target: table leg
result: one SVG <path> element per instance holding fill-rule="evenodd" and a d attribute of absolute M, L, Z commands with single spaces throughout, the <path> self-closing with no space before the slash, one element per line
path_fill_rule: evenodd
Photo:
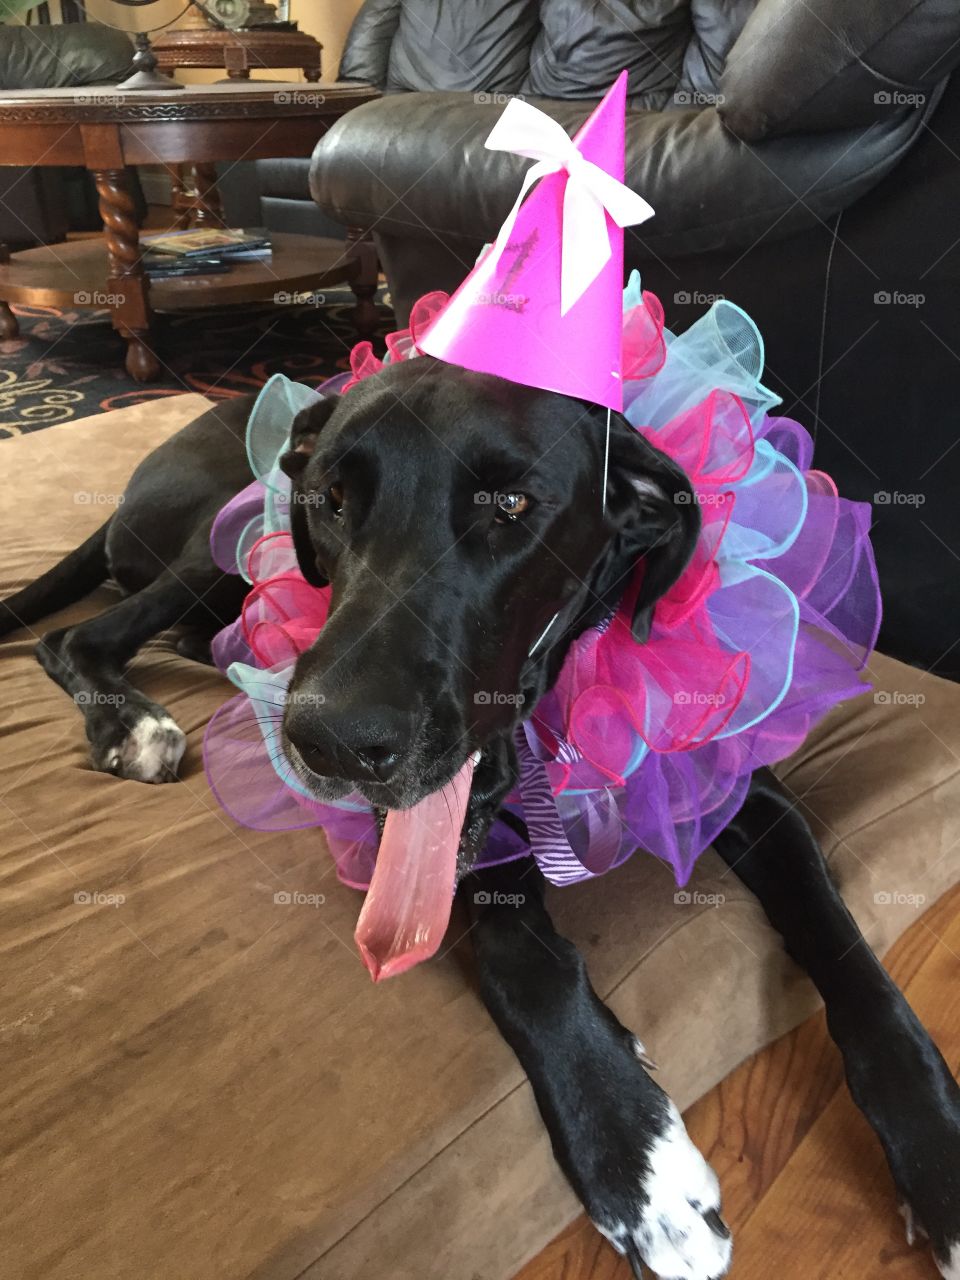
<path fill-rule="evenodd" d="M 216 169 L 214 163 L 196 163 L 194 169 L 196 192 L 196 201 L 194 211 L 194 225 L 201 227 L 212 225 L 218 227 L 223 227 L 222 205 L 217 187 Z"/>
<path fill-rule="evenodd" d="M 9 340 L 16 339 L 20 332 L 18 322 L 9 305 L 6 301 L 0 300 L 0 340 Z"/>
<path fill-rule="evenodd" d="M 18 322 L 6 300 L 0 300 L 0 340 L 9 340 L 17 338 L 20 332 Z M 8 246 L 0 242 L 0 265 L 8 263 L 10 259 L 10 254 Z"/>
<path fill-rule="evenodd" d="M 130 375 L 139 382 L 151 381 L 159 375 L 160 365 L 149 344 L 151 319 L 148 296 L 149 283 L 143 270 L 135 203 L 127 185 L 124 169 L 102 169 L 94 172 L 109 259 L 110 271 L 107 288 L 114 297 L 111 307 L 113 325 L 127 342 L 126 368 Z"/>
<path fill-rule="evenodd" d="M 380 323 L 380 317 L 374 302 L 379 280 L 379 265 L 375 246 L 369 232 L 362 228 L 352 227 L 348 230 L 347 251 L 357 262 L 357 272 L 350 286 L 357 300 L 353 315 L 354 325 L 360 338 L 364 339 L 373 338 Z"/>
<path fill-rule="evenodd" d="M 304 66 L 303 68 L 306 81 L 310 83 L 316 83 L 320 81 L 321 77 L 321 66 L 319 60 L 316 63 Z"/>
<path fill-rule="evenodd" d="M 171 203 L 174 214 L 173 229 L 178 230 L 186 229 L 189 225 L 191 214 L 189 198 L 186 188 L 183 166 L 176 164 L 169 164 L 165 166 L 171 181 Z"/>

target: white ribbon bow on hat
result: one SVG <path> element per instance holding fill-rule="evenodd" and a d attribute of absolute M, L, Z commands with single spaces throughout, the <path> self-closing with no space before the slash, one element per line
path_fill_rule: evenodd
<path fill-rule="evenodd" d="M 515 98 L 510 100 L 487 139 L 486 148 L 514 153 L 537 161 L 525 174 L 519 195 L 494 244 L 498 254 L 506 247 L 524 197 L 536 180 L 564 169 L 568 176 L 564 194 L 561 257 L 561 314 L 566 314 L 608 262 L 612 252 L 606 225 L 605 212 L 620 228 L 641 223 L 655 214 L 648 202 L 581 154 L 559 123 L 530 104 Z"/>

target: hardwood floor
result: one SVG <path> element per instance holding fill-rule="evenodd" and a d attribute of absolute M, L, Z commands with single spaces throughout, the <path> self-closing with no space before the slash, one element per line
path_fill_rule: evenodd
<path fill-rule="evenodd" d="M 908 1247 L 890 1178 L 878 1143 L 847 1094 L 840 1063 L 821 1014 L 751 1059 L 691 1108 L 685 1118 L 691 1137 L 715 1168 L 723 1186 L 725 1217 L 734 1232 L 733 1280 L 936 1280 L 938 1273 L 925 1247 Z M 887 966 L 932 1034 L 955 1075 L 960 1069 L 960 894 L 959 885 L 913 925 L 889 953 Z M 582 1217 L 524 1268 L 515 1280 L 632 1280 L 630 1269 Z"/>

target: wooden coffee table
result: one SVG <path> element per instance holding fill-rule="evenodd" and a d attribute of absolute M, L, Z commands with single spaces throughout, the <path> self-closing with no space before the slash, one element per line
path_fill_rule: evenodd
<path fill-rule="evenodd" d="M 135 207 L 123 167 L 141 164 L 178 164 L 308 155 L 332 123 L 352 107 L 378 97 L 377 90 L 361 84 L 234 83 L 191 87 L 179 92 L 123 92 L 112 87 L 0 92 L 0 163 L 8 165 L 83 165 L 94 174 L 104 226 L 104 240 L 61 243 L 8 255 L 0 246 L 0 337 L 17 336 L 16 321 L 8 303 L 109 308 L 114 326 L 127 341 L 126 369 L 138 382 L 154 379 L 161 372 L 150 329 L 153 312 L 312 294 L 339 283 L 349 284 L 358 300 L 357 325 L 362 335 L 375 325 L 376 258 L 372 245 L 356 230 L 347 243 L 304 236 L 275 235 L 273 260 L 238 264 L 228 274 L 149 282 L 143 271 Z"/>

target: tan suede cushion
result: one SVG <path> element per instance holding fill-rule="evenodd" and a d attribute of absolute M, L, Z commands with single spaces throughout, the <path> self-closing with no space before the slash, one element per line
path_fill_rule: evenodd
<path fill-rule="evenodd" d="M 360 896 L 337 884 L 319 833 L 263 834 L 236 829 L 218 809 L 204 781 L 199 746 L 206 719 L 230 690 L 216 672 L 180 659 L 165 639 L 150 646 L 135 662 L 135 681 L 169 708 L 190 736 L 182 783 L 156 787 L 91 772 L 80 717 L 32 659 L 33 637 L 21 632 L 0 646 L 4 735 L 0 755 L 2 995 L 0 999 L 0 1212 L 4 1274 L 23 1280 L 294 1280 L 505 1280 L 575 1214 L 576 1204 L 555 1166 L 522 1071 L 489 1022 L 469 977 L 469 941 L 458 915 L 441 958 L 381 988 L 372 987 L 351 945 Z M 690 891 L 725 895 L 721 906 L 679 902 L 665 867 L 642 854 L 608 878 L 551 895 L 558 923 L 586 952 L 596 986 L 660 1062 L 663 1082 L 683 1106 L 816 1007 L 811 986 L 786 959 L 749 895 L 712 854 L 703 858 Z M 957 877 L 960 834 L 960 688 L 878 657 L 871 666 L 886 703 L 868 695 L 837 711 L 783 772 L 812 814 L 848 900 L 875 948 L 884 948 Z M 2 594 L 22 585 L 95 528 L 142 454 L 203 408 L 201 397 L 185 395 L 2 443 Z M 276 904 L 280 890 L 326 895 L 322 907 Z M 65 616 L 79 620 L 113 598 L 106 587 Z M 86 904 L 82 894 L 124 895 L 120 905 Z"/>

